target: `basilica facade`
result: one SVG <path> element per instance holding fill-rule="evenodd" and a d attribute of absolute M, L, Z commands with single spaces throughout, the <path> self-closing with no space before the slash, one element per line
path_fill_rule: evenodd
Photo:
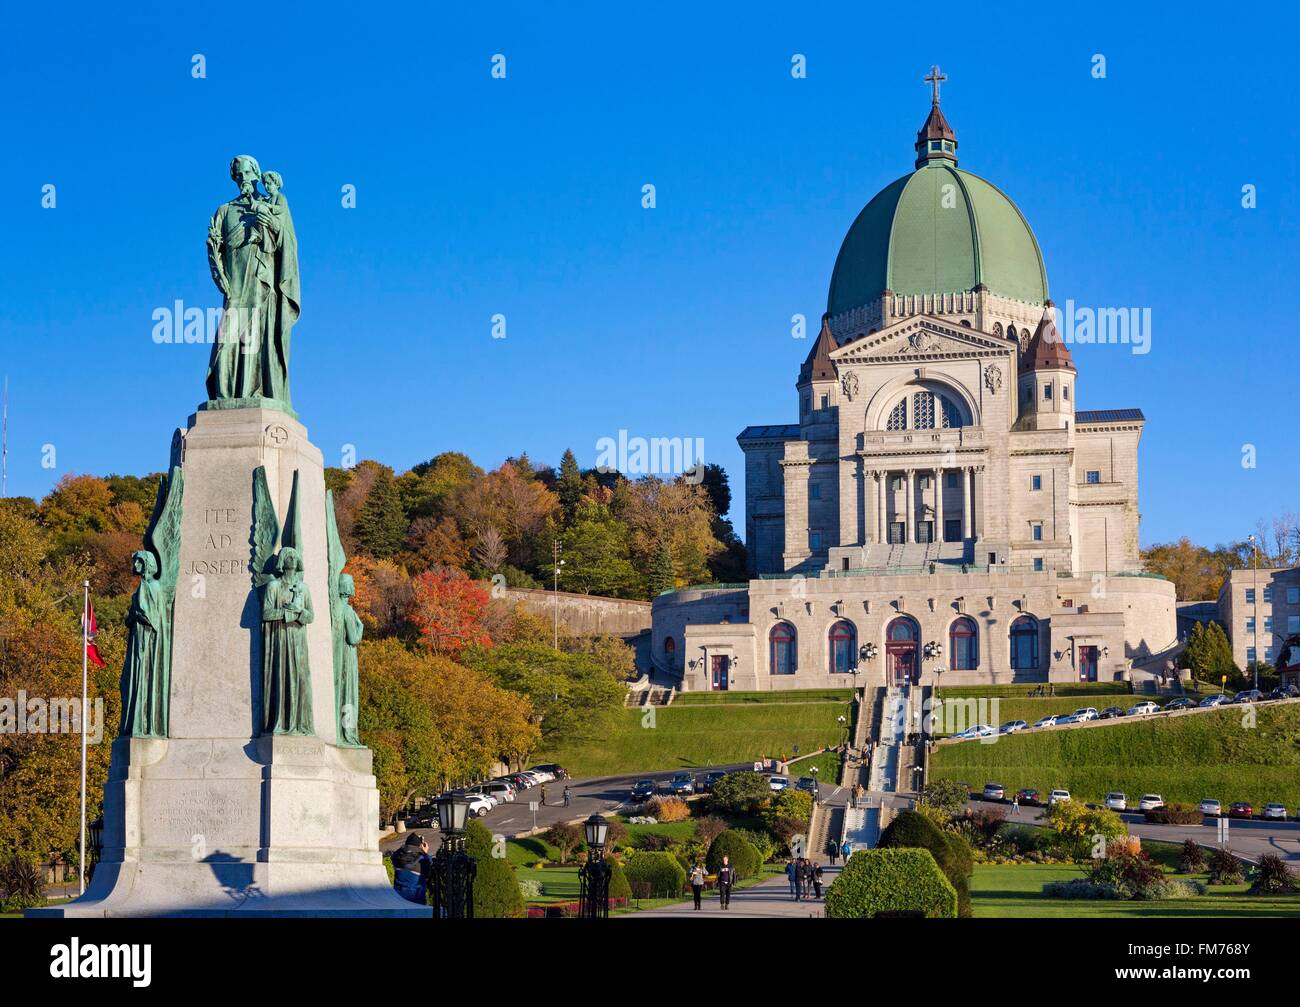
<path fill-rule="evenodd" d="M 1138 446 L 1145 421 L 1140 408 L 1079 409 L 1080 377 L 1068 347 L 1058 335 L 1044 261 L 1035 235 L 1016 205 L 994 185 L 957 167 L 957 139 L 940 108 L 937 85 L 930 112 L 915 141 L 915 169 L 879 191 L 852 223 L 835 263 L 822 326 L 795 381 L 797 422 L 749 426 L 738 436 L 746 461 L 746 533 L 751 579 L 748 584 L 675 592 L 655 602 L 653 641 L 656 668 L 688 689 L 782 689 L 921 680 L 955 683 L 1105 679 L 1156 674 L 1176 636 L 1173 585 L 1141 572 L 1138 537 Z"/>

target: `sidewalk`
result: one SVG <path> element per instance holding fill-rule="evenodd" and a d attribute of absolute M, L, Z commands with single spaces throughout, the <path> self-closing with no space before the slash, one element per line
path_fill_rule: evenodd
<path fill-rule="evenodd" d="M 715 918 L 722 916 L 740 918 L 820 918 L 824 916 L 822 900 L 795 901 L 789 893 L 789 883 L 786 877 L 782 876 L 736 892 L 732 896 L 729 910 L 721 910 L 717 896 L 705 897 L 703 909 L 696 911 L 691 900 L 657 909 L 624 914 L 621 918 L 680 917 Z M 838 866 L 823 868 L 823 894 L 841 870 Z"/>

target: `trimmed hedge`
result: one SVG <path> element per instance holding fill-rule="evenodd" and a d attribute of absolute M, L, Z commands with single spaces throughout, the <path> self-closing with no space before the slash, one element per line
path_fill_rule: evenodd
<path fill-rule="evenodd" d="M 1185 804 L 1169 804 L 1163 807 L 1149 810 L 1145 812 L 1146 821 L 1153 824 L 1182 825 L 1201 825 L 1205 816 L 1198 807 Z"/>
<path fill-rule="evenodd" d="M 636 892 L 639 886 L 644 888 L 643 898 L 674 898 L 682 894 L 686 884 L 686 873 L 673 854 L 665 852 L 636 852 L 628 857 L 624 871 L 631 892 Z"/>
<path fill-rule="evenodd" d="M 477 821 L 469 821 L 465 831 L 465 851 L 477 863 L 472 894 L 475 918 L 512 918 L 525 916 L 523 897 L 512 866 L 506 858 L 493 855 L 494 839 L 486 826 Z"/>
<path fill-rule="evenodd" d="M 706 865 L 710 873 L 716 874 L 722 865 L 723 856 L 728 856 L 730 866 L 734 869 L 739 880 L 750 878 L 757 874 L 763 862 L 760 852 L 752 842 L 734 830 L 728 829 L 719 834 L 710 845 L 706 858 Z"/>
<path fill-rule="evenodd" d="M 925 815 L 912 810 L 904 810 L 897 815 L 881 835 L 878 845 L 882 848 L 921 848 L 929 851 L 958 895 L 958 916 L 969 917 L 972 913 L 970 899 L 970 879 L 973 873 L 974 859 L 970 844 L 961 836 L 940 829 Z"/>
<path fill-rule="evenodd" d="M 611 901 L 622 898 L 625 904 L 631 898 L 632 893 L 626 872 L 622 864 L 616 860 L 611 859 L 606 861 L 611 868 L 611 873 L 609 887 L 609 896 Z"/>
<path fill-rule="evenodd" d="M 954 918 L 958 915 L 957 893 L 928 850 L 912 848 L 877 849 L 856 850 L 826 893 L 824 905 L 826 918 L 870 918 L 885 914 L 919 914 L 929 918 Z"/>

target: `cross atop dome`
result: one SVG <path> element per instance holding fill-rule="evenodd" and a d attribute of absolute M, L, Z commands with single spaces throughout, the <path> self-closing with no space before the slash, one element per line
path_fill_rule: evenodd
<path fill-rule="evenodd" d="M 932 66 L 930 73 L 924 79 L 927 83 L 931 83 L 933 89 L 932 104 L 937 107 L 940 103 L 940 85 L 948 79 L 947 75 L 942 74 L 937 64 Z"/>
<path fill-rule="evenodd" d="M 935 64 L 923 79 L 932 86 L 932 106 L 926 121 L 918 133 L 915 148 L 917 155 L 915 166 L 920 168 L 930 164 L 944 164 L 957 165 L 956 153 L 957 143 L 954 132 L 940 109 L 940 85 L 948 79 Z"/>

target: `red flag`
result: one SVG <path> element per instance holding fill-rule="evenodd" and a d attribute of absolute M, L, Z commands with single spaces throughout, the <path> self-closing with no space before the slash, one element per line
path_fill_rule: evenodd
<path fill-rule="evenodd" d="M 106 663 L 102 658 L 98 651 L 94 641 L 97 633 L 97 626 L 93 606 L 88 602 L 89 610 L 88 619 L 83 613 L 83 623 L 85 627 L 86 649 L 86 656 L 91 663 L 98 667 L 104 667 Z"/>

